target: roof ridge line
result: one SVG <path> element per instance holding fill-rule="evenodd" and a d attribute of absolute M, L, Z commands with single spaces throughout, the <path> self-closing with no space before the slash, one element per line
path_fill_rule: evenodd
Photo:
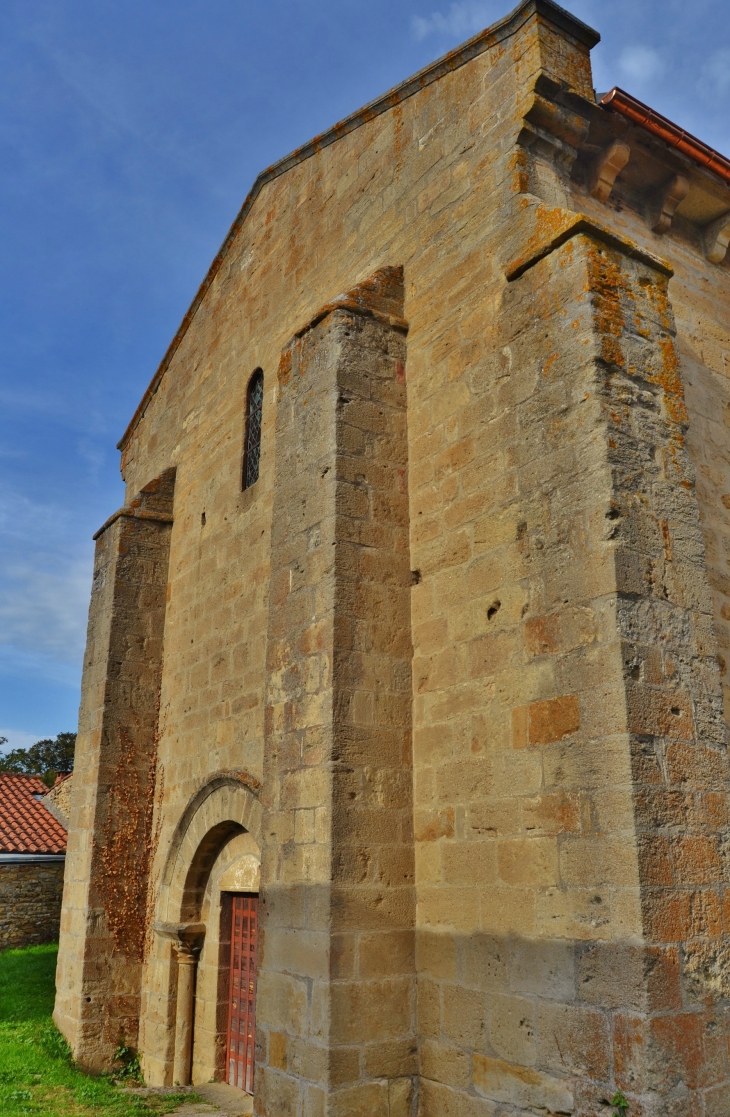
<path fill-rule="evenodd" d="M 148 405 L 207 292 L 263 187 L 289 170 L 449 73 L 453 72 L 494 45 L 515 34 L 533 14 L 541 14 L 590 48 L 600 41 L 600 35 L 552 0 L 523 0 L 510 13 L 356 111 L 260 172 L 253 184 L 208 270 L 117 446 L 120 451 L 124 449 L 144 414 Z"/>

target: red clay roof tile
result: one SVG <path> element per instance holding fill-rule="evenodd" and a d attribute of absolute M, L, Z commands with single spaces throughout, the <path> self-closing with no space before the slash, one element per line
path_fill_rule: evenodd
<path fill-rule="evenodd" d="M 35 799 L 33 795 L 45 795 L 49 790 L 39 777 L 0 772 L 0 853 L 66 853 L 67 833 L 39 799 Z"/>

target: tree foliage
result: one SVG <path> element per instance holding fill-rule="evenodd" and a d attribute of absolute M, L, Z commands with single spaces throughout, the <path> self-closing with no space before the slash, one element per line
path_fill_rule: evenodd
<path fill-rule="evenodd" d="M 52 786 L 58 773 L 67 773 L 73 771 L 76 734 L 69 732 L 58 734 L 55 739 L 43 739 L 26 749 L 14 749 L 0 757 L 0 771 L 40 776 L 48 786 Z M 0 744 L 5 743 L 5 739 L 0 737 Z"/>

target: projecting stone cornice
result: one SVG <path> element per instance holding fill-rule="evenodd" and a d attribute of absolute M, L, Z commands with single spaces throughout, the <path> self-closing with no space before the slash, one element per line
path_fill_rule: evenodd
<path fill-rule="evenodd" d="M 536 221 L 536 230 L 523 253 L 512 260 L 505 268 L 505 276 L 509 282 L 516 280 L 530 268 L 576 235 L 585 234 L 623 252 L 627 256 L 644 262 L 654 269 L 670 277 L 675 273 L 669 263 L 584 214 L 551 209 L 548 213 L 549 221 L 545 219 L 545 213 L 541 214 L 543 221 Z"/>
<path fill-rule="evenodd" d="M 136 509 L 128 506 L 124 506 L 112 514 L 97 531 L 92 538 L 96 540 L 114 523 L 120 518 L 126 518 L 144 520 L 164 524 L 173 522 L 173 516 L 166 514 L 155 512 L 146 511 L 143 509 Z"/>
<path fill-rule="evenodd" d="M 588 135 L 581 145 L 571 176 L 575 185 L 600 202 L 621 209 L 628 209 L 642 217 L 654 235 L 663 236 L 671 229 L 685 239 L 712 264 L 723 263 L 729 242 L 724 237 L 730 218 L 730 160 L 620 89 L 615 88 L 597 103 L 558 90 L 555 95 L 584 114 L 590 125 Z"/>

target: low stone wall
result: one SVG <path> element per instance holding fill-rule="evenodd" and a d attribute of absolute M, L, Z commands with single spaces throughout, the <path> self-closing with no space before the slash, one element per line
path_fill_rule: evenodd
<path fill-rule="evenodd" d="M 26 864 L 15 862 L 0 863 L 0 950 L 53 941 L 58 939 L 64 876 L 64 860 L 48 862 L 33 862 Z"/>

